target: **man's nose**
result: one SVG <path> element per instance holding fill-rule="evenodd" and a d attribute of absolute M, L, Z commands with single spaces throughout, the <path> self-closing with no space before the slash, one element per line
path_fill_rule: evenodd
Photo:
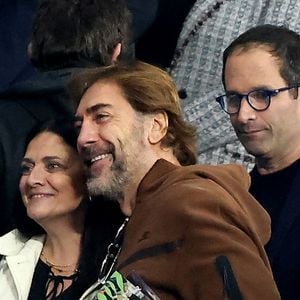
<path fill-rule="evenodd" d="M 81 125 L 81 126 L 77 141 L 78 147 L 79 149 L 83 147 L 86 147 L 98 141 L 99 137 L 97 127 L 93 122 L 88 120 L 84 120 Z"/>
<path fill-rule="evenodd" d="M 237 115 L 237 120 L 241 123 L 245 124 L 250 120 L 252 120 L 256 118 L 256 111 L 251 107 L 246 98 L 245 96 L 241 101 L 239 111 Z"/>

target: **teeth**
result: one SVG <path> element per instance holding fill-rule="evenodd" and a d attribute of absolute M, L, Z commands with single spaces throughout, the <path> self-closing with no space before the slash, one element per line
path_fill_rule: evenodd
<path fill-rule="evenodd" d="M 31 198 L 41 198 L 47 196 L 46 194 L 34 194 L 36 195 L 32 195 Z"/>
<path fill-rule="evenodd" d="M 107 157 L 108 157 L 109 154 L 103 154 L 99 155 L 91 159 L 91 163 L 95 162 L 96 161 L 101 160 Z"/>

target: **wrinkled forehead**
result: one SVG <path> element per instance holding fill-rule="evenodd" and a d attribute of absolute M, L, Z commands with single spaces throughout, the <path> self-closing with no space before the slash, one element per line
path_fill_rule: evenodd
<path fill-rule="evenodd" d="M 103 90 L 108 83 L 100 80 L 98 80 L 85 89 L 82 94 L 78 104 L 77 111 L 82 111 L 86 109 L 90 106 L 96 103 L 100 103 L 105 100 L 103 98 Z"/>
<path fill-rule="evenodd" d="M 117 83 L 113 81 L 103 80 L 99 80 L 93 84 L 86 90 L 81 99 L 76 112 L 76 116 L 82 116 L 86 114 L 91 114 L 96 108 L 103 107 L 113 107 L 117 108 L 122 109 L 122 107 L 130 105 L 125 96 L 121 87 Z"/>

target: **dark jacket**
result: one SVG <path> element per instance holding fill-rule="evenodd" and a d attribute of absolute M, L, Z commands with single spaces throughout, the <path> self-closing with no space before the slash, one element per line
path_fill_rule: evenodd
<path fill-rule="evenodd" d="M 18 183 L 20 175 L 20 162 L 23 157 L 25 149 L 25 140 L 27 135 L 30 131 L 38 122 L 55 117 L 59 117 L 71 115 L 71 106 L 67 98 L 64 88 L 65 83 L 74 69 L 64 70 L 47 72 L 38 74 L 30 79 L 18 83 L 4 90 L 0 91 L 0 215 L 0 236 L 13 228 L 12 213 L 14 209 L 14 202 L 21 205 L 21 202 L 18 189 Z"/>

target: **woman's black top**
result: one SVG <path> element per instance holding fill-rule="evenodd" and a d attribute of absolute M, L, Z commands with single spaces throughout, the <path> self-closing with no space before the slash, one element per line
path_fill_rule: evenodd
<path fill-rule="evenodd" d="M 29 293 L 28 300 L 57 300 L 69 300 L 80 299 L 81 293 L 76 287 L 76 282 L 81 274 L 78 272 L 70 276 L 66 276 L 54 275 L 49 266 L 41 260 L 39 260 L 34 273 L 32 281 L 31 288 Z M 63 291 L 64 285 L 64 279 L 72 280 L 72 284 L 68 288 Z M 50 283 L 53 284 L 53 289 L 47 293 L 48 286 Z"/>

